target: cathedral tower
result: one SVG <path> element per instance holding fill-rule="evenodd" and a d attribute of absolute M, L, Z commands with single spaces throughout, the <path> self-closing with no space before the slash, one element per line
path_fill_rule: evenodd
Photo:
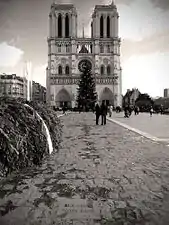
<path fill-rule="evenodd" d="M 63 97 L 57 99 L 56 92 L 58 92 L 60 85 L 56 88 L 55 84 L 59 83 L 58 79 L 62 80 L 62 78 L 70 77 L 72 73 L 72 54 L 74 50 L 71 39 L 77 38 L 77 13 L 75 7 L 71 4 L 59 4 L 53 3 L 50 10 L 49 19 L 49 27 L 48 50 L 48 57 L 47 80 L 47 90 L 48 102 L 53 102 L 54 106 L 56 102 L 65 102 L 65 97 L 67 102 L 71 103 L 71 87 L 68 87 L 63 90 L 61 94 Z M 70 88 L 69 93 L 67 93 L 67 88 Z"/>
<path fill-rule="evenodd" d="M 111 86 L 108 88 L 112 91 L 113 105 L 120 105 L 122 98 L 120 93 L 122 92 L 122 88 L 120 58 L 120 38 L 118 37 L 119 15 L 117 9 L 113 2 L 109 5 L 96 5 L 92 16 L 91 31 L 92 36 L 95 41 L 94 51 L 95 53 L 95 61 L 96 73 L 102 77 L 106 78 L 112 77 L 113 79 Z M 97 88 L 100 89 L 100 84 Z M 102 97 L 105 98 L 104 95 L 103 93 Z"/>

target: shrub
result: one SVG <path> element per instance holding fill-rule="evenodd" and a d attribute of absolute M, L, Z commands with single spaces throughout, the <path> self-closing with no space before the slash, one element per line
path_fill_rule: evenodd
<path fill-rule="evenodd" d="M 25 101 L 21 100 L 17 100 L 9 98 L 0 98 L 0 175 L 5 176 L 14 171 L 22 169 L 30 166 L 37 165 L 37 166 L 41 164 L 44 156 L 48 154 L 48 145 L 46 137 L 42 131 L 42 122 L 36 117 L 35 117 L 30 109 L 24 105 Z M 58 150 L 61 141 L 62 131 L 62 127 L 59 119 L 54 111 L 45 105 L 35 104 L 31 103 L 30 105 L 35 109 L 44 120 L 49 130 L 53 144 L 54 150 Z"/>

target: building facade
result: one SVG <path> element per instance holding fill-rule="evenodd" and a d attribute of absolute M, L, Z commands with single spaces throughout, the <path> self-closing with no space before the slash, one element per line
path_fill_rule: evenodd
<path fill-rule="evenodd" d="M 164 89 L 164 98 L 168 98 L 169 96 L 169 89 Z"/>
<path fill-rule="evenodd" d="M 26 100 L 27 98 L 27 79 L 24 77 L 20 77 L 15 75 L 17 74 L 8 75 L 6 74 L 2 74 L 1 76 L 0 74 L 0 97 L 5 96 L 17 98 L 22 98 Z"/>
<path fill-rule="evenodd" d="M 91 67 L 92 73 L 95 77 L 96 85 L 96 89 L 98 96 L 98 101 L 100 102 L 104 101 L 115 106 L 122 106 L 122 71 L 120 61 L 120 48 L 121 40 L 118 35 L 119 17 L 116 7 L 113 2 L 109 5 L 96 5 L 92 16 L 91 27 L 91 38 L 81 37 L 76 36 L 78 28 L 77 25 L 78 20 L 76 8 L 71 4 L 60 4 L 52 3 L 49 18 L 48 56 L 48 66 L 46 70 L 47 76 L 46 84 L 47 88 L 47 103 L 53 106 L 62 106 L 64 105 L 72 107 L 76 106 L 76 100 L 77 88 L 80 77 L 81 69 L 85 60 Z"/>
<path fill-rule="evenodd" d="M 132 90 L 128 89 L 127 90 L 127 91 L 123 98 L 123 106 L 127 105 L 134 106 L 135 106 L 135 102 L 137 98 L 138 98 L 141 93 L 140 92 L 137 88 L 133 88 Z"/>
<path fill-rule="evenodd" d="M 46 88 L 41 85 L 40 84 L 35 82 L 36 81 L 32 81 L 31 88 L 31 99 L 32 101 L 41 102 L 45 103 L 46 101 Z"/>

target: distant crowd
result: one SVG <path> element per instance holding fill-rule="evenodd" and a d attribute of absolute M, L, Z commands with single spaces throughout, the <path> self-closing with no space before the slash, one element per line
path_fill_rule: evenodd
<path fill-rule="evenodd" d="M 101 125 L 105 125 L 106 123 L 106 119 L 107 115 L 110 117 L 112 117 L 113 112 L 119 113 L 123 111 L 124 112 L 124 116 L 125 118 L 129 118 L 132 114 L 133 113 L 137 116 L 141 112 L 148 112 L 152 117 L 153 113 L 159 113 L 163 114 L 164 112 L 163 108 L 162 106 L 157 109 L 152 106 L 146 107 L 142 107 L 126 105 L 122 108 L 119 106 L 115 107 L 112 105 L 107 105 L 104 101 L 100 104 L 98 103 L 93 107 L 89 107 L 81 106 L 73 108 L 69 108 L 65 106 L 61 107 L 63 108 L 58 108 L 54 107 L 55 110 L 58 111 L 63 111 L 63 114 L 66 114 L 67 111 L 73 111 L 81 113 L 82 112 L 87 112 L 92 111 L 96 116 L 96 126 L 97 124 L 98 126 L 100 117 L 101 117 Z"/>
<path fill-rule="evenodd" d="M 154 115 L 152 114 L 154 113 L 159 114 L 157 113 L 164 114 L 164 110 L 162 106 L 157 109 L 152 106 L 144 107 L 140 107 L 140 108 L 137 106 L 131 106 L 127 105 L 123 108 L 124 112 L 124 117 L 129 118 L 132 114 L 134 111 L 135 115 L 139 115 L 139 112 L 149 112 L 150 116 Z"/>

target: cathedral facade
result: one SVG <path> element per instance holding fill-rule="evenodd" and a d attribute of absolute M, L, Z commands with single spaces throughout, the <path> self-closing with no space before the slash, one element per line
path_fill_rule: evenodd
<path fill-rule="evenodd" d="M 96 83 L 96 89 L 99 102 L 105 101 L 108 104 L 116 106 L 122 106 L 122 71 L 120 63 L 120 47 L 121 41 L 118 35 L 118 28 L 119 24 L 118 20 L 119 16 L 116 7 L 113 2 L 109 5 L 96 5 L 93 12 L 91 22 L 91 38 L 86 38 L 83 33 L 83 37 L 78 37 L 77 33 L 78 27 L 78 20 L 76 8 L 71 4 L 60 4 L 52 3 L 49 18 L 48 56 L 48 66 L 46 70 L 47 76 L 46 84 L 47 86 L 47 103 L 52 106 L 61 107 L 64 105 L 70 107 L 76 107 L 76 99 L 78 83 L 80 78 L 81 68 L 86 61 L 91 66 L 92 74 L 94 75 Z"/>

